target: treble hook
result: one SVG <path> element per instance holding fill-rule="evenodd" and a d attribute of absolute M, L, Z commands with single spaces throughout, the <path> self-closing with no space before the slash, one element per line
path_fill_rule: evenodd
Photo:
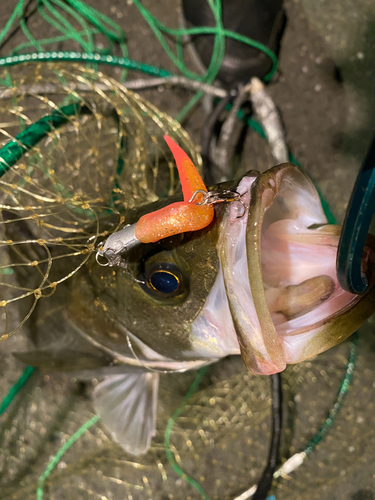
<path fill-rule="evenodd" d="M 220 192 L 218 191 L 214 191 L 206 192 L 202 190 L 196 190 L 189 201 L 192 202 L 194 201 L 198 194 L 202 194 L 203 196 L 201 201 L 196 203 L 199 206 L 210 204 L 215 204 L 225 202 L 229 203 L 232 202 L 238 202 L 242 205 L 243 209 L 243 213 L 235 218 L 242 218 L 246 211 L 246 206 L 241 197 L 244 196 L 235 191 L 225 190 Z"/>

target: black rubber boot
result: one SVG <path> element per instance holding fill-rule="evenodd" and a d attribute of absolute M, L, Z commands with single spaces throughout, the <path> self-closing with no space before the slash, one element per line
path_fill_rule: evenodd
<path fill-rule="evenodd" d="M 248 37 L 265 45 L 278 55 L 280 43 L 286 22 L 286 17 L 282 7 L 282 0 L 222 0 L 222 19 L 224 28 Z M 248 81 L 255 76 L 261 79 L 272 69 L 272 61 L 264 52 L 232 39 L 226 38 L 225 45 L 225 55 L 217 78 L 225 87 L 229 88 Z M 182 0 L 183 13 L 187 27 L 194 27 L 215 26 L 214 18 L 208 3 L 204 0 Z M 209 67 L 213 50 L 214 35 L 199 35 L 192 37 L 192 42 L 202 64 L 205 68 Z"/>

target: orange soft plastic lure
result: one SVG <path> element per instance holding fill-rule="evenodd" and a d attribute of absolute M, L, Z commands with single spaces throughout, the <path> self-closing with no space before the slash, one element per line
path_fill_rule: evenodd
<path fill-rule="evenodd" d="M 106 242 L 99 244 L 96 256 L 98 264 L 103 265 L 126 267 L 126 263 L 120 255 L 141 243 L 153 243 L 165 238 L 181 233 L 200 230 L 208 226 L 214 218 L 214 207 L 205 200 L 206 187 L 194 165 L 187 155 L 170 137 L 164 136 L 166 141 L 171 150 L 176 162 L 182 187 L 184 201 L 171 204 L 161 209 L 143 216 L 134 224 L 126 226 L 122 229 L 110 235 Z M 100 262 L 99 257 L 104 257 L 108 260 L 106 264 Z"/>
<path fill-rule="evenodd" d="M 214 217 L 214 209 L 211 204 L 201 205 L 198 204 L 204 194 L 197 194 L 193 201 L 190 201 L 197 190 L 207 192 L 207 188 L 193 163 L 186 153 L 167 135 L 164 137 L 174 157 L 179 174 L 182 187 L 184 201 L 174 203 L 154 212 L 142 216 L 136 224 L 135 229 L 135 235 L 138 240 L 143 243 L 149 243 L 156 242 L 164 238 L 181 233 L 191 231 L 196 231 L 207 227 L 212 221 Z"/>

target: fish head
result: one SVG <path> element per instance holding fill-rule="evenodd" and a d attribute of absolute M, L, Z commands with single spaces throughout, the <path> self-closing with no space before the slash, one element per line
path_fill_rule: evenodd
<path fill-rule="evenodd" d="M 367 292 L 361 296 L 351 294 L 341 289 L 336 276 L 336 257 L 341 227 L 327 224 L 319 196 L 311 181 L 302 170 L 292 164 L 284 164 L 273 168 L 256 178 L 243 177 L 237 188 L 249 208 L 240 220 L 232 204 L 228 206 L 222 220 L 218 245 L 225 286 L 232 318 L 241 349 L 242 358 L 251 372 L 262 374 L 270 374 L 282 371 L 288 363 L 296 363 L 312 357 L 334 346 L 349 337 L 375 310 L 375 245 L 372 236 L 367 239 L 362 261 L 362 268 L 368 276 L 369 284 Z"/>
<path fill-rule="evenodd" d="M 290 164 L 283 164 L 260 174 L 251 171 L 240 180 L 235 188 L 242 198 L 215 208 L 215 220 L 204 230 L 176 235 L 153 244 L 142 244 L 126 253 L 126 269 L 115 267 L 100 267 L 93 259 L 75 278 L 68 314 L 75 323 L 97 341 L 119 353 L 128 338 L 135 339 L 162 356 L 177 360 L 218 358 L 231 354 L 241 354 L 248 369 L 256 374 L 269 374 L 282 371 L 288 363 L 298 363 L 330 348 L 348 338 L 375 310 L 375 256 L 373 239 L 368 238 L 363 257 L 363 269 L 369 277 L 369 290 L 362 296 L 352 295 L 341 288 L 336 278 L 336 256 L 341 227 L 327 223 L 318 194 L 312 182 L 302 170 Z M 143 208 L 143 213 L 155 210 L 154 205 Z M 128 222 L 133 223 L 140 216 L 138 212 Z"/>
<path fill-rule="evenodd" d="M 123 255 L 127 267 L 100 267 L 93 254 L 71 278 L 59 286 L 52 297 L 39 303 L 36 313 L 41 317 L 45 308 L 45 327 L 38 326 L 39 345 L 52 345 L 55 353 L 62 336 L 74 337 L 73 331 L 110 355 L 101 361 L 105 364 L 123 356 L 151 360 L 193 361 L 218 359 L 230 354 L 241 354 L 246 365 L 255 374 L 269 374 L 282 371 L 288 363 L 298 363 L 330 348 L 348 338 L 375 310 L 374 238 L 368 236 L 361 265 L 369 280 L 368 290 L 361 296 L 351 294 L 341 289 L 336 276 L 336 256 L 341 227 L 327 224 L 317 191 L 309 178 L 296 166 L 284 163 L 261 174 L 250 172 L 237 182 L 216 186 L 217 190 L 237 191 L 242 198 L 215 206 L 215 218 L 209 226 L 201 230 L 174 235 L 155 243 L 140 244 Z M 179 200 L 171 198 L 128 211 L 124 223 L 134 224 L 143 215 Z M 117 226 L 110 217 L 103 215 L 100 223 L 107 235 Z M 51 329 L 51 317 L 55 318 Z"/>
<path fill-rule="evenodd" d="M 71 297 L 66 312 L 69 321 L 96 342 L 118 353 L 127 354 L 130 339 L 140 358 L 155 359 L 155 354 L 174 360 L 215 359 L 232 352 L 239 354 L 238 343 L 235 334 L 229 339 L 224 331 L 206 336 L 204 332 L 193 328 L 194 322 L 204 308 L 208 297 L 214 286 L 220 266 L 217 245 L 219 225 L 216 220 L 203 230 L 175 235 L 155 243 L 141 244 L 127 252 L 123 257 L 127 267 L 103 267 L 98 265 L 94 257 L 72 278 Z M 141 216 L 174 201 L 174 199 L 168 199 L 128 212 L 126 223 L 132 224 Z"/>

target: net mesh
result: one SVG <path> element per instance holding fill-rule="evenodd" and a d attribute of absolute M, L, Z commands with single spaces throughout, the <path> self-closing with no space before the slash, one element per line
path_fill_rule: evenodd
<path fill-rule="evenodd" d="M 3 169 L 9 169 L 0 180 L 0 207 L 3 211 L 1 249 L 12 247 L 13 262 L 0 265 L 0 307 L 1 338 L 5 338 L 16 331 L 9 324 L 10 308 L 22 299 L 28 299 L 28 308 L 20 324 L 27 319 L 40 298 L 50 296 L 59 284 L 73 275 L 88 260 L 99 239 L 109 234 L 100 224 L 101 217 L 111 215 L 111 232 L 122 224 L 127 208 L 138 206 L 175 193 L 179 184 L 172 158 L 164 143 L 163 135 L 168 134 L 189 151 L 198 166 L 200 161 L 188 136 L 177 123 L 144 100 L 122 87 L 119 83 L 92 70 L 75 67 L 30 64 L 4 71 L 0 78 L 3 85 L 0 91 L 0 139 L 2 146 L 11 140 L 20 147 L 22 155 L 19 161 L 10 168 L 8 156 L 2 160 Z M 13 277 L 15 267 L 25 269 L 25 286 L 19 287 Z M 24 222 L 24 236 L 15 240 L 13 233 L 19 231 L 20 222 Z M 30 144 L 36 141 L 40 139 L 30 150 L 25 147 L 25 140 Z M 58 116 L 51 127 L 48 120 L 50 116 Z M 57 264 L 71 260 L 71 267 Z M 43 132 L 46 122 L 49 130 Z"/>
<path fill-rule="evenodd" d="M 191 398 L 175 423 L 171 436 L 171 450 L 182 469 L 202 484 L 210 499 L 232 499 L 257 481 L 265 464 L 270 436 L 270 388 L 268 378 L 253 376 L 246 372 L 239 358 L 230 358 L 210 368 L 197 393 Z M 112 441 L 100 422 L 88 430 L 73 447 L 68 450 L 59 464 L 49 477 L 44 489 L 44 498 L 58 500 L 66 498 L 94 498 L 159 499 L 200 498 L 196 491 L 173 471 L 166 458 L 163 441 L 167 420 L 180 403 L 194 377 L 192 373 L 162 377 L 160 389 L 157 434 L 147 455 L 135 458 L 128 455 Z M 2 455 L 0 465 L 2 498 L 16 499 L 35 498 L 37 480 L 51 457 L 84 422 L 91 418 L 90 404 L 77 382 L 61 375 L 48 376 L 35 375 L 29 386 L 4 419 L 1 440 Z M 277 499 L 302 498 L 349 498 L 348 491 L 371 484 L 374 453 L 374 432 L 373 373 L 369 366 L 370 358 L 362 351 L 354 381 L 344 406 L 331 432 L 299 469 L 293 472 L 288 480 L 281 478 L 273 485 Z M 348 345 L 345 344 L 311 362 L 288 368 L 283 375 L 284 403 L 284 425 L 282 455 L 284 459 L 296 452 L 302 450 L 321 424 L 333 402 L 347 362 Z M 364 407 L 361 394 L 365 394 L 368 404 Z"/>
<path fill-rule="evenodd" d="M 127 91 L 116 82 L 92 70 L 71 66 L 29 64 L 3 71 L 0 104 L 1 138 L 4 145 L 45 117 L 56 113 L 63 123 L 49 131 L 0 178 L 0 203 L 3 210 L 1 251 L 0 284 L 2 338 L 9 336 L 25 321 L 38 300 L 47 300 L 59 284 L 74 274 L 89 258 L 98 241 L 121 224 L 126 209 L 172 194 L 180 188 L 171 157 L 161 136 L 169 134 L 200 164 L 193 145 L 179 125 L 138 96 Z M 174 423 L 170 438 L 172 453 L 182 470 L 201 484 L 210 499 L 233 499 L 258 481 L 266 462 L 270 437 L 271 395 L 269 378 L 249 375 L 239 357 L 231 357 L 209 367 L 197 391 L 189 400 Z M 100 422 L 88 430 L 65 454 L 44 484 L 44 499 L 59 500 L 70 498 L 105 500 L 123 498 L 129 500 L 199 499 L 200 495 L 184 477 L 178 477 L 167 459 L 164 446 L 164 435 L 169 418 L 179 406 L 195 377 L 195 372 L 162 376 L 159 397 L 157 433 L 147 454 L 136 458 L 126 454 L 112 439 Z M 93 414 L 89 397 L 90 387 L 64 375 L 35 373 L 5 414 L 1 416 L 0 450 L 0 499 L 35 499 L 38 481 L 51 457 Z M 273 490 L 278 500 L 294 498 L 315 499 L 351 499 L 372 498 L 375 428 L 374 393 L 371 330 L 371 323 L 360 342 L 355 375 L 344 405 L 329 433 L 304 463 L 291 476 L 274 482 Z M 347 342 L 309 362 L 290 367 L 282 374 L 284 419 L 281 455 L 283 460 L 304 449 L 331 409 L 346 369 L 349 347 Z M 22 365 L 11 357 L 11 350 L 21 350 L 27 340 L 19 334 L 2 343 L 0 371 L 3 396 L 22 371 Z M 15 265 L 24 270 L 24 280 L 15 281 Z M 101 217 L 109 215 L 112 226 L 102 226 Z M 10 263 L 6 250 L 14 253 Z"/>

